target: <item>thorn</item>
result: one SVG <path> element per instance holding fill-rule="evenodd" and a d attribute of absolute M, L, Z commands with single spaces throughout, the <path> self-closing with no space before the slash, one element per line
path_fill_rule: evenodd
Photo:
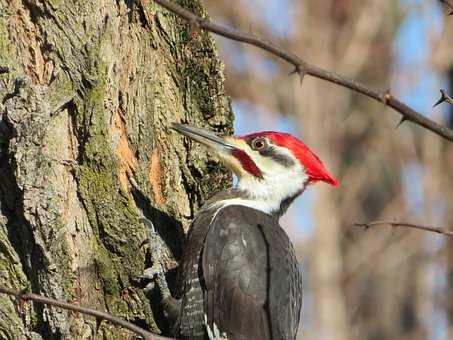
<path fill-rule="evenodd" d="M 10 67 L 4 66 L 0 66 L 0 74 L 8 73 L 10 71 L 9 68 Z"/>
<path fill-rule="evenodd" d="M 395 129 L 399 128 L 404 122 L 408 120 L 405 116 L 403 116 L 400 121 L 399 121 L 395 127 Z"/>
<path fill-rule="evenodd" d="M 303 81 L 306 74 L 306 72 L 304 71 L 300 71 L 299 73 L 300 81 L 300 85 L 302 86 Z"/>
<path fill-rule="evenodd" d="M 452 11 L 447 15 L 449 16 L 453 15 L 453 11 Z"/>
<path fill-rule="evenodd" d="M 305 66 L 301 64 L 297 64 L 299 65 L 295 65 L 293 70 L 289 73 L 290 76 L 296 74 L 298 74 L 300 78 L 300 85 L 302 86 L 303 81 L 306 74 Z"/>
<path fill-rule="evenodd" d="M 445 102 L 445 98 L 443 97 L 441 97 L 433 106 L 433 108 L 444 102 Z"/>
<path fill-rule="evenodd" d="M 441 97 L 433 106 L 434 107 L 435 107 L 440 104 L 446 101 L 447 101 L 448 95 L 447 95 L 445 90 L 444 89 L 440 89 Z"/>

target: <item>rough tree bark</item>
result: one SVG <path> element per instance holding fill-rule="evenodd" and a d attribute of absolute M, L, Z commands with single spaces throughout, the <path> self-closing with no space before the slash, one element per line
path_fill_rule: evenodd
<path fill-rule="evenodd" d="M 158 295 L 147 298 L 133 280 L 149 263 L 145 241 L 146 229 L 138 220 L 142 214 L 153 221 L 165 244 L 166 265 L 169 271 L 176 266 L 181 238 L 197 208 L 207 196 L 228 183 L 228 175 L 196 145 L 186 144 L 168 128 L 170 121 L 187 121 L 224 132 L 231 132 L 232 114 L 223 87 L 223 69 L 212 40 L 206 32 L 191 32 L 185 23 L 151 1 L 105 0 L 86 1 L 68 0 L 0 0 L 0 66 L 9 70 L 0 74 L 0 284 L 20 289 L 29 283 L 32 291 L 50 297 L 78 303 L 115 314 L 156 332 L 166 327 L 157 303 Z M 128 338 L 132 334 L 105 323 L 66 311 L 30 303 L 25 305 L 24 314 L 19 316 L 11 296 L 0 296 L 0 338 L 11 339 L 31 338 L 102 339 Z M 186 0 L 181 3 L 200 15 L 206 15 L 199 2 Z"/>

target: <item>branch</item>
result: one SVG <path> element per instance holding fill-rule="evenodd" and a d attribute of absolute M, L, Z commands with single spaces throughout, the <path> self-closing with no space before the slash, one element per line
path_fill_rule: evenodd
<path fill-rule="evenodd" d="M 404 222 L 381 221 L 372 221 L 365 223 L 354 223 L 354 226 L 363 228 L 367 229 L 374 226 L 387 225 L 394 227 L 404 227 L 422 230 L 436 233 L 441 234 L 447 236 L 453 237 L 453 231 L 444 228 L 438 227 L 434 227 L 430 226 Z"/>
<path fill-rule="evenodd" d="M 440 90 L 441 94 L 441 98 L 435 103 L 433 107 L 434 107 L 444 102 L 446 102 L 450 104 L 453 104 L 453 98 L 450 97 L 446 91 L 447 90 L 441 89 Z"/>
<path fill-rule="evenodd" d="M 141 336 L 146 340 L 167 340 L 172 338 L 165 337 L 154 334 L 132 323 L 110 314 L 74 304 L 49 298 L 36 294 L 27 292 L 26 289 L 20 291 L 10 288 L 0 286 L 0 293 L 2 293 L 15 296 L 20 304 L 21 301 L 29 301 L 29 300 L 47 305 L 54 306 L 96 317 L 96 318 L 106 320 L 115 325 L 117 325 L 127 329 Z"/>
<path fill-rule="evenodd" d="M 450 12 L 448 15 L 451 16 L 449 15 L 453 15 L 453 4 L 449 1 L 445 0 L 441 0 L 439 1 L 445 5 L 445 6 L 449 8 Z"/>
<path fill-rule="evenodd" d="M 282 48 L 271 42 L 266 41 L 258 37 L 235 30 L 227 28 L 209 21 L 208 19 L 202 18 L 185 9 L 174 2 L 169 0 L 153 0 L 157 3 L 189 22 L 191 27 L 195 26 L 232 40 L 243 42 L 260 48 L 284 60 L 294 66 L 294 72 L 299 74 L 302 79 L 305 74 L 313 76 L 344 87 L 369 97 L 394 109 L 402 115 L 402 121 L 410 121 L 425 128 L 450 141 L 453 141 L 453 130 L 426 117 L 391 95 L 388 91 L 384 92 L 380 92 L 369 87 L 330 71 L 324 70 L 314 65 L 308 63 L 293 53 Z"/>

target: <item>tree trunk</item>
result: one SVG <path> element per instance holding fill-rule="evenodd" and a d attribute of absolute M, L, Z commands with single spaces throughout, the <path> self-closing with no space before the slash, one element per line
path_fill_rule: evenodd
<path fill-rule="evenodd" d="M 182 236 L 198 207 L 206 197 L 228 183 L 228 174 L 198 146 L 185 143 L 169 129 L 169 121 L 187 121 L 198 126 L 208 125 L 213 129 L 224 132 L 232 130 L 232 115 L 223 87 L 223 69 L 212 40 L 206 32 L 190 31 L 185 23 L 151 1 L 0 0 L 0 66 L 9 70 L 0 75 L 0 284 L 19 289 L 29 284 L 31 292 L 107 311 L 156 332 L 166 329 L 159 305 L 159 294 L 151 296 L 151 302 L 133 280 L 150 263 L 145 245 L 146 229 L 138 220 L 143 215 L 153 221 L 165 244 L 166 266 L 172 283 L 171 269 L 177 264 Z M 10 296 L 0 295 L 0 338 L 13 339 L 28 338 L 103 339 L 129 338 L 131 334 L 104 322 L 98 323 L 92 318 L 59 309 L 32 303 L 26 304 L 23 315 L 19 315 Z M 200 15 L 206 15 L 197 0 L 181 2 Z"/>

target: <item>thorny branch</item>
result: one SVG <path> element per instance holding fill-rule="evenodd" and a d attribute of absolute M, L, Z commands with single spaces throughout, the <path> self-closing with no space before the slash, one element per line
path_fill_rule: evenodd
<path fill-rule="evenodd" d="M 387 91 L 381 92 L 364 85 L 333 72 L 322 69 L 314 65 L 308 63 L 293 53 L 282 48 L 271 42 L 262 39 L 256 36 L 227 28 L 200 17 L 185 9 L 174 2 L 169 0 L 153 0 L 157 3 L 189 22 L 191 29 L 197 27 L 211 32 L 229 39 L 246 43 L 262 49 L 284 60 L 294 66 L 294 72 L 299 74 L 301 78 L 307 74 L 347 88 L 376 100 L 394 109 L 402 115 L 401 121 L 410 121 L 423 127 L 450 141 L 453 141 L 453 130 L 426 117 L 394 97 Z"/>
<path fill-rule="evenodd" d="M 374 226 L 379 226 L 388 225 L 394 227 L 403 227 L 417 229 L 436 233 L 441 234 L 447 236 L 453 237 L 453 231 L 443 228 L 417 224 L 405 222 L 385 221 L 374 221 L 363 223 L 354 223 L 354 226 L 363 228 L 367 229 Z"/>
<path fill-rule="evenodd" d="M 168 340 L 173 338 L 164 337 L 154 334 L 132 323 L 112 315 L 108 313 L 92 309 L 78 305 L 45 297 L 40 295 L 28 292 L 27 289 L 21 290 L 17 290 L 10 288 L 0 286 L 0 293 L 11 295 L 16 297 L 20 307 L 23 301 L 32 301 L 65 309 L 93 316 L 99 319 L 107 320 L 111 323 L 127 329 L 141 336 L 146 340 Z M 20 309 L 19 313 L 23 313 Z"/>
<path fill-rule="evenodd" d="M 445 89 L 440 89 L 441 94 L 441 98 L 435 103 L 433 107 L 434 107 L 444 102 L 446 102 L 453 105 L 453 98 L 450 96 L 448 94 Z"/>
<path fill-rule="evenodd" d="M 450 12 L 448 15 L 451 16 L 449 15 L 453 15 L 453 5 L 450 1 L 446 0 L 441 0 L 439 1 L 445 5 L 445 6 L 449 8 Z"/>

